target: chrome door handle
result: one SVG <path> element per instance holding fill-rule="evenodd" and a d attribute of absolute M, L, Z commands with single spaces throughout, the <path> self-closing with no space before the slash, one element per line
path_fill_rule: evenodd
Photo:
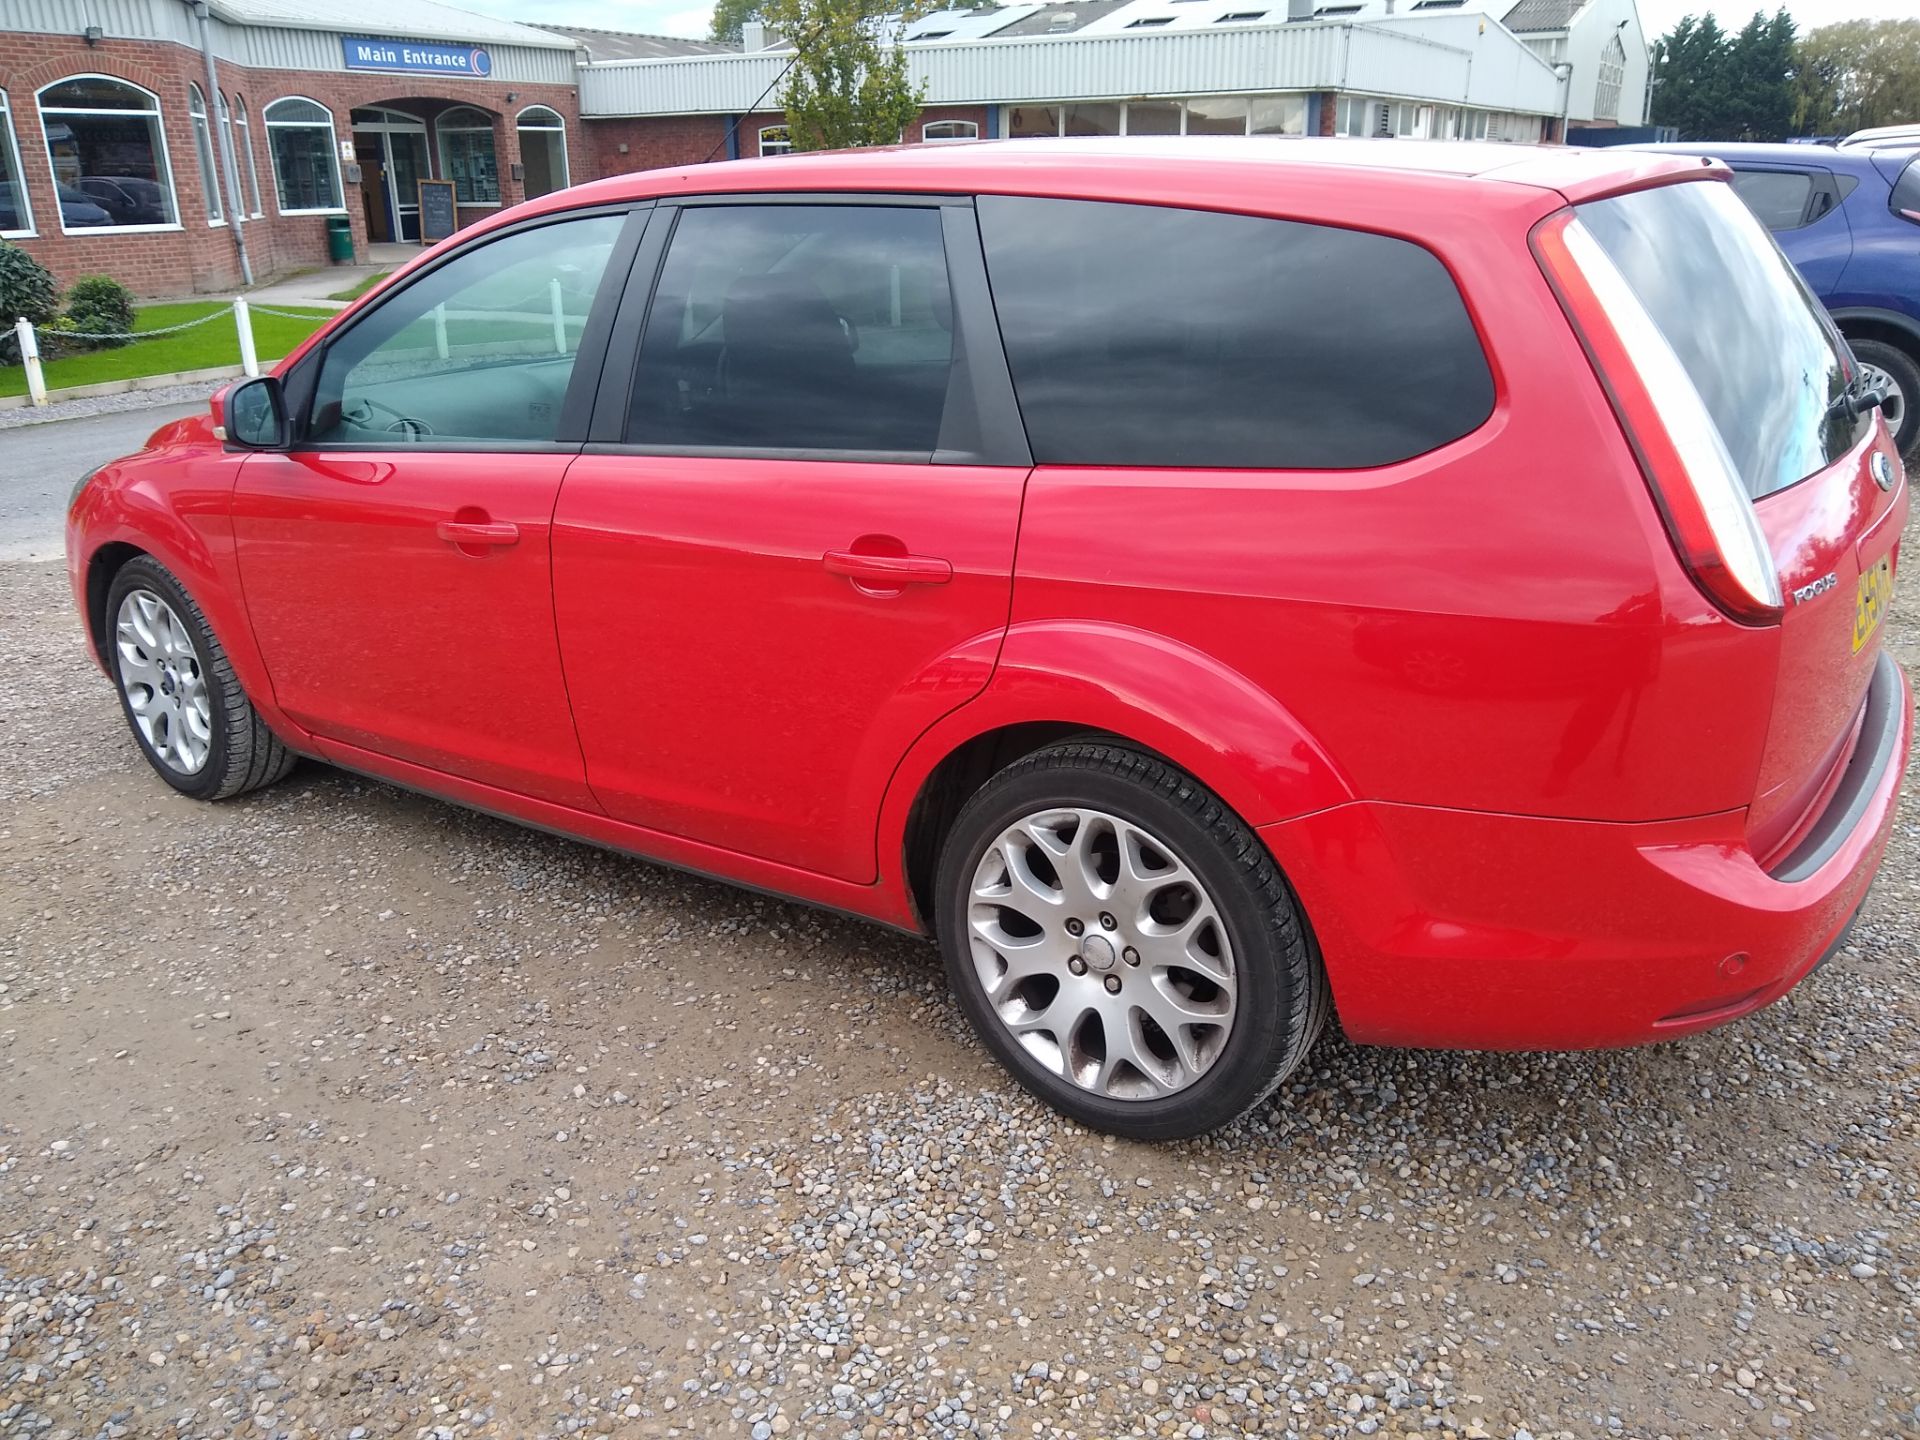
<path fill-rule="evenodd" d="M 519 526 L 509 522 L 442 521 L 436 524 L 437 539 L 460 547 L 482 546 L 508 546 L 517 543 L 519 536 Z"/>
<path fill-rule="evenodd" d="M 911 584 L 946 584 L 952 580 L 952 565 L 945 560 L 935 557 L 912 555 L 899 556 L 840 550 L 826 552 L 822 562 L 829 573 L 846 577 L 860 584 L 876 587 L 895 588 Z"/>

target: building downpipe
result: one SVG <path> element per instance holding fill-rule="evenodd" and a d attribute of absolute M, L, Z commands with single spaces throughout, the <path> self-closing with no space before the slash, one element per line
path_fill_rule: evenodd
<path fill-rule="evenodd" d="M 244 287 L 251 288 L 254 279 L 243 231 L 245 210 L 232 138 L 233 128 L 218 82 L 212 43 L 210 10 L 207 0 L 186 0 L 196 17 L 208 91 L 207 103 L 210 149 L 218 173 L 211 179 L 215 185 L 224 188 L 228 196 L 228 220 Z"/>

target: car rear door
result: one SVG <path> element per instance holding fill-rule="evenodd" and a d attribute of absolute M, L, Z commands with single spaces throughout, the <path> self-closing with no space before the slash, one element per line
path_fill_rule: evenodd
<path fill-rule="evenodd" d="M 1827 295 L 1836 287 L 1852 253 L 1852 233 L 1843 205 L 1844 191 L 1839 179 L 1827 166 L 1794 166 L 1743 161 L 1735 167 L 1733 183 L 1735 191 L 1767 228 L 1817 295 Z"/>
<path fill-rule="evenodd" d="M 618 290 L 602 288 L 608 274 L 623 279 L 645 215 L 605 211 L 547 218 L 459 251 L 382 298 L 288 377 L 297 438 L 289 450 L 249 457 L 232 498 L 234 532 L 249 614 L 280 707 L 319 738 L 544 800 L 594 809 L 563 685 L 552 613 L 549 525 L 562 477 L 580 445 Z"/>
<path fill-rule="evenodd" d="M 941 197 L 780 195 L 687 200 L 660 208 L 628 286 L 584 454 L 570 466 L 554 517 L 554 599 L 567 682 L 593 792 L 614 817 L 712 846 L 859 883 L 875 878 L 878 805 L 896 761 L 926 727 L 985 687 L 1008 621 L 1014 548 L 1029 458 L 995 331 L 971 204 Z"/>

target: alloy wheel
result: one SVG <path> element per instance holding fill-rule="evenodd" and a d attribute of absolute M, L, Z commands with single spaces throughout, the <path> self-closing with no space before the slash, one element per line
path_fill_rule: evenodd
<path fill-rule="evenodd" d="M 1234 1022 L 1238 995 L 1231 942 L 1214 899 L 1172 847 L 1134 822 L 1094 808 L 1058 808 L 1031 813 L 1010 825 L 986 848 L 976 867 L 969 899 L 969 943 L 976 975 L 994 1015 L 1023 1049 L 1051 1072 L 1106 1100 L 1155 1100 L 1181 1092 L 1199 1081 L 1222 1054 Z"/>
<path fill-rule="evenodd" d="M 148 589 L 133 589 L 124 596 L 116 616 L 115 641 L 118 678 L 136 726 L 152 753 L 169 769 L 183 776 L 199 773 L 211 753 L 212 707 L 205 675 L 188 628 L 164 597 Z"/>

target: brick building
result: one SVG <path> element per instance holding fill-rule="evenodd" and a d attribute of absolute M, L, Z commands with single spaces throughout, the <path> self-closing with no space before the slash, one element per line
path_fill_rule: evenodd
<path fill-rule="evenodd" d="M 85 273 L 110 273 L 145 295 L 232 291 L 242 284 L 243 255 L 255 281 L 328 262 L 330 227 L 346 226 L 356 256 L 371 242 L 421 239 L 421 181 L 451 183 L 455 227 L 532 196 L 611 173 L 782 152 L 788 145 L 781 115 L 768 109 L 791 53 L 752 26 L 744 48 L 572 27 L 538 29 L 424 0 L 6 0 L 0 7 L 0 237 L 29 250 L 66 283 Z M 1358 5 L 1276 0 L 1272 12 L 1226 0 L 1059 0 L 921 17 L 906 32 L 909 65 L 929 104 L 902 139 L 922 143 L 1040 134 L 1346 134 L 1553 139 L 1567 114 L 1568 77 L 1472 0 L 1421 0 L 1363 23 L 1341 17 Z"/>

